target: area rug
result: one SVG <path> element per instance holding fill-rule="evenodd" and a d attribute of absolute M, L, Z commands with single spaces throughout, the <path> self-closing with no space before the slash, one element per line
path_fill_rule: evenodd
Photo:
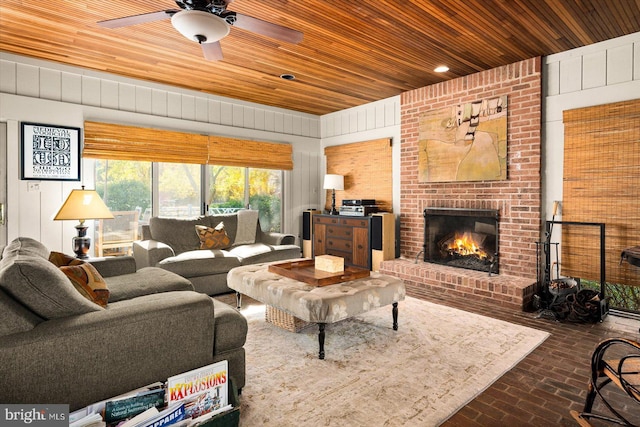
<path fill-rule="evenodd" d="M 243 312 L 249 323 L 246 351 L 247 379 L 241 395 L 241 426 L 438 426 L 493 383 L 545 340 L 549 333 L 408 297 L 399 304 L 399 330 L 393 332 L 391 306 L 386 307 L 334 324 L 326 325 L 325 360 L 318 360 L 317 326 L 313 325 L 296 334 L 265 322 L 264 305 L 248 306 Z"/>

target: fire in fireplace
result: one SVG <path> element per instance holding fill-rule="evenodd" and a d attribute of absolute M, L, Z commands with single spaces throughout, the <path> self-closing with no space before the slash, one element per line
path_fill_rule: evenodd
<path fill-rule="evenodd" d="M 424 261 L 455 267 L 488 272 L 490 274 L 499 272 L 498 255 L 498 230 L 499 212 L 495 210 L 448 208 L 426 208 L 424 212 L 425 223 L 424 232 Z"/>

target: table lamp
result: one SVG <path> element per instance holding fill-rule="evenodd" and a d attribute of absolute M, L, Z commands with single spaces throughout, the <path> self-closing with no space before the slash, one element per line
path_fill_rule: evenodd
<path fill-rule="evenodd" d="M 344 190 L 344 178 L 342 175 L 332 174 L 325 174 L 323 189 L 332 189 L 332 204 L 330 214 L 333 215 L 337 215 L 339 214 L 335 207 L 335 190 Z"/>
<path fill-rule="evenodd" d="M 84 259 L 88 258 L 88 253 L 90 248 L 91 240 L 86 234 L 88 227 L 84 224 L 86 219 L 114 219 L 113 215 L 95 190 L 85 190 L 83 185 L 81 190 L 72 190 L 64 203 L 54 218 L 54 220 L 80 220 L 79 224 L 75 226 L 78 234 L 72 240 L 73 250 L 77 258 Z"/>

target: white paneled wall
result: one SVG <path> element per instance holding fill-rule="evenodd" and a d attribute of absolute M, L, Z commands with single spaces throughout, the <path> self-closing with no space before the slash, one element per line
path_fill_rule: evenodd
<path fill-rule="evenodd" d="M 322 116 L 321 125 L 321 136 L 323 139 L 337 137 L 345 135 L 366 133 L 378 130 L 391 128 L 400 125 L 400 96 L 396 96 L 360 106 L 348 109 Z"/>
<path fill-rule="evenodd" d="M 321 162 L 320 117 L 176 88 L 9 54 L 0 53 L 0 121 L 7 122 L 7 171 L 0 171 L 7 174 L 8 240 L 25 235 L 42 241 L 52 250 L 71 252 L 71 239 L 75 231 L 71 222 L 52 222 L 52 217 L 68 193 L 81 185 L 93 186 L 93 161 L 84 159 L 82 167 L 82 182 L 40 181 L 37 191 L 19 178 L 19 130 L 20 122 L 33 122 L 82 127 L 85 120 L 99 121 L 239 138 L 288 143 L 293 147 L 294 169 L 285 173 L 285 178 L 283 231 L 298 236 L 301 228 L 300 213 L 310 206 L 319 206 L 319 181 Z"/>
<path fill-rule="evenodd" d="M 544 74 L 546 81 L 546 96 L 549 97 L 611 86 L 640 80 L 640 32 L 630 35 L 581 48 L 545 57 L 544 62 Z M 629 95 L 639 97 L 639 93 Z"/>
<path fill-rule="evenodd" d="M 636 99 L 640 98 L 640 32 L 554 55 L 544 58 L 543 78 L 544 82 L 543 117 L 543 205 L 546 211 L 546 218 L 551 218 L 553 201 L 562 201 L 564 136 L 564 127 L 562 121 L 563 111 L 572 109 Z"/>

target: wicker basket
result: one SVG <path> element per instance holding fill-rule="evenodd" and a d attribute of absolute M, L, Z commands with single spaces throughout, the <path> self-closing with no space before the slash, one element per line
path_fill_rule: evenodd
<path fill-rule="evenodd" d="M 313 324 L 297 318 L 283 311 L 271 306 L 267 305 L 266 310 L 265 318 L 266 322 L 271 323 L 283 329 L 293 332 L 297 332 Z"/>

